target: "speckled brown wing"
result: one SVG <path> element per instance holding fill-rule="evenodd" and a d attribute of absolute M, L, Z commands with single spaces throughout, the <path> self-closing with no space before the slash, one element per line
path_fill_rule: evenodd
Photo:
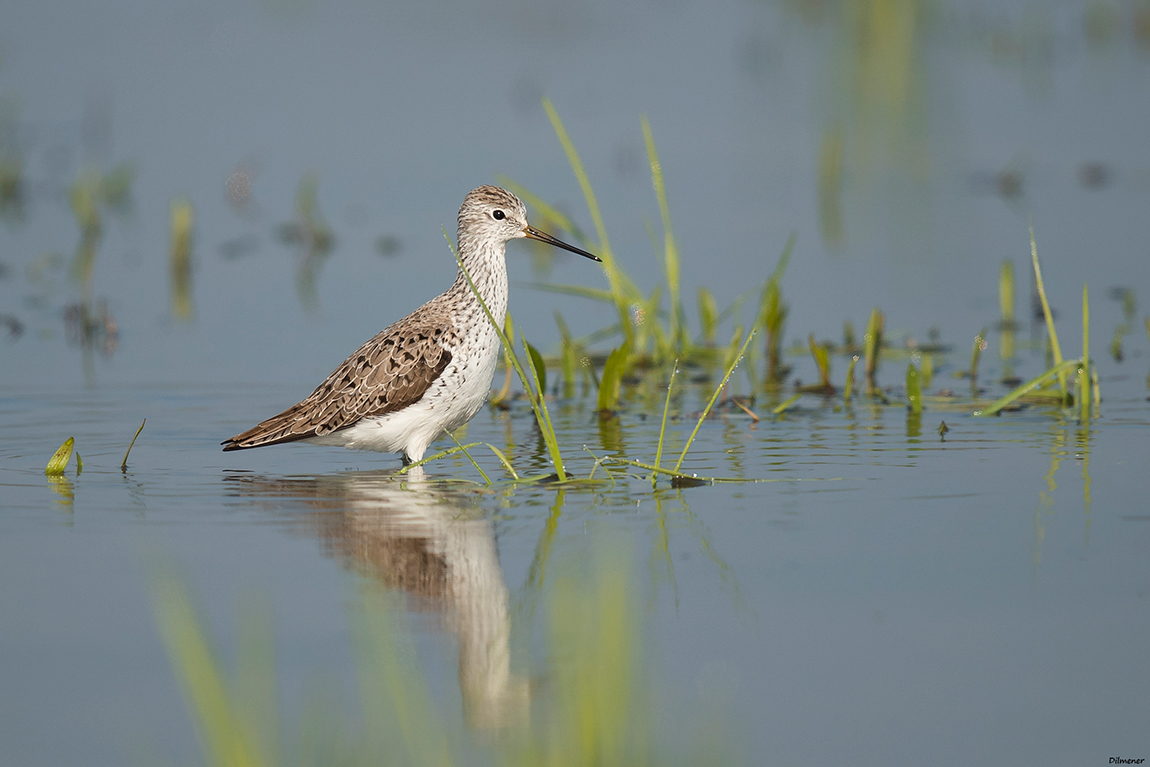
<path fill-rule="evenodd" d="M 425 306 L 405 319 L 385 329 L 363 345 L 347 359 L 308 397 L 294 406 L 223 442 L 225 451 L 253 448 L 321 436 L 353 425 L 364 418 L 382 415 L 400 410 L 418 401 L 450 363 L 452 356 L 442 344 L 454 338 L 454 328 L 447 313 Z"/>

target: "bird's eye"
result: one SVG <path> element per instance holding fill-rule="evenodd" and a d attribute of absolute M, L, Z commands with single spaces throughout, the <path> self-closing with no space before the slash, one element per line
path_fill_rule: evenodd
<path fill-rule="evenodd" d="M 505 215 L 504 211 L 496 209 L 491 213 L 492 217 L 497 220 L 505 220 Z"/>

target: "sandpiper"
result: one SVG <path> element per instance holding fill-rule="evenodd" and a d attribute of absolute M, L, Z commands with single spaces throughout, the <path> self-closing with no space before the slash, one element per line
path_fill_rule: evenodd
<path fill-rule="evenodd" d="M 355 449 L 403 453 L 404 464 L 421 460 L 429 444 L 445 432 L 453 431 L 471 419 L 487 400 L 500 352 L 500 339 L 460 269 L 451 288 L 383 330 L 350 355 L 303 401 L 222 443 L 226 452 L 300 440 Z M 493 317 L 500 321 L 506 314 L 508 295 L 505 246 L 510 239 L 529 237 L 598 261 L 598 257 L 561 241 L 528 225 L 525 206 L 514 194 L 495 186 L 482 186 L 467 194 L 459 211 L 457 237 L 460 258 Z"/>

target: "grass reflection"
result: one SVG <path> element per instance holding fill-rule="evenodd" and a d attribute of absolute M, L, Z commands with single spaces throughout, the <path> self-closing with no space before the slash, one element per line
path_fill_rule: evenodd
<path fill-rule="evenodd" d="M 1055 506 L 1055 493 L 1058 489 L 1057 474 L 1062 462 L 1070 453 L 1069 439 L 1065 427 L 1059 426 L 1052 430 L 1051 459 L 1049 470 L 1044 477 L 1045 487 L 1039 494 L 1039 503 L 1034 515 L 1033 565 L 1036 571 L 1041 561 L 1041 549 L 1045 538 L 1047 518 L 1053 515 Z M 1084 547 L 1089 543 L 1089 535 L 1092 524 L 1092 480 L 1090 469 L 1093 429 L 1090 422 L 1080 421 L 1074 433 L 1074 458 L 1081 468 L 1083 516 L 1084 521 L 1083 536 Z"/>
<path fill-rule="evenodd" d="M 667 514 L 664 508 L 664 499 L 665 493 L 655 492 L 654 497 L 658 534 L 654 543 L 650 559 L 651 580 L 655 588 L 651 599 L 657 598 L 659 584 L 661 580 L 659 574 L 662 569 L 672 590 L 676 611 L 679 606 L 679 591 L 672 557 L 670 551 L 670 538 L 667 518 Z M 681 491 L 676 496 L 681 500 Z"/>
<path fill-rule="evenodd" d="M 1082 469 L 1083 491 L 1083 505 L 1085 521 L 1084 538 L 1088 541 L 1089 532 L 1091 523 L 1091 507 L 1092 503 L 1091 490 L 1090 462 L 1091 442 L 1091 430 L 1089 425 L 1082 424 L 1078 429 L 1076 435 L 1076 444 L 1078 452 L 1078 459 Z"/>
<path fill-rule="evenodd" d="M 1046 488 L 1039 493 L 1039 503 L 1035 513 L 1033 525 L 1034 529 L 1034 537 L 1032 545 L 1032 554 L 1033 566 L 1036 572 L 1041 560 L 1041 550 L 1045 535 L 1046 518 L 1053 514 L 1054 500 L 1054 494 L 1057 489 L 1056 475 L 1062 461 L 1067 455 L 1065 434 L 1062 428 L 1056 427 L 1053 431 L 1050 468 L 1044 478 Z"/>
<path fill-rule="evenodd" d="M 307 312 L 316 312 L 319 307 L 317 282 L 319 273 L 335 245 L 335 235 L 319 208 L 318 201 L 319 175 L 312 170 L 302 177 L 297 189 L 295 205 L 295 219 L 279 226 L 277 235 L 282 243 L 299 248 L 301 256 L 296 276 L 297 295 L 301 305 Z"/>
<path fill-rule="evenodd" d="M 300 720 L 281 731 L 272 616 L 266 609 L 245 609 L 241 619 L 235 677 L 227 675 L 185 585 L 165 570 L 155 580 L 153 604 L 157 624 L 199 735 L 205 763 L 219 767 L 271 767 L 278 764 L 378 764 L 445 765 L 476 762 L 509 765 L 629 765 L 690 763 L 656 731 L 657 708 L 643 672 L 643 640 L 628 559 L 616 553 L 597 558 L 591 576 L 569 568 L 561 571 L 545 597 L 548 683 L 541 687 L 511 673 L 495 700 L 486 688 L 487 677 L 467 677 L 462 659 L 460 678 L 467 722 L 475 729 L 498 728 L 500 735 L 477 740 L 437 710 L 430 683 L 425 679 L 408 615 L 394 595 L 365 584 L 351 616 L 359 691 L 359 711 L 342 716 L 330 705 L 307 705 Z M 709 728 L 707 741 L 686 750 L 708 754 L 712 763 L 726 763 L 724 739 Z"/>

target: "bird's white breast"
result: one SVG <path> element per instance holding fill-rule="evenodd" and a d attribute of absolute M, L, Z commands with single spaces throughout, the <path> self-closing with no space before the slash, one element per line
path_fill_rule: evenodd
<path fill-rule="evenodd" d="M 386 452 L 402 452 L 412 461 L 421 460 L 430 444 L 443 433 L 453 431 L 469 421 L 483 406 L 490 391 L 501 350 L 501 340 L 473 294 L 469 292 L 452 306 L 452 320 L 456 330 L 455 341 L 444 346 L 452 356 L 451 362 L 418 401 L 400 410 L 379 416 L 370 416 L 347 428 L 307 440 L 315 444 L 343 446 L 352 449 Z M 502 319 L 507 312 L 507 281 L 505 268 L 485 275 L 478 283 L 493 317 Z"/>

